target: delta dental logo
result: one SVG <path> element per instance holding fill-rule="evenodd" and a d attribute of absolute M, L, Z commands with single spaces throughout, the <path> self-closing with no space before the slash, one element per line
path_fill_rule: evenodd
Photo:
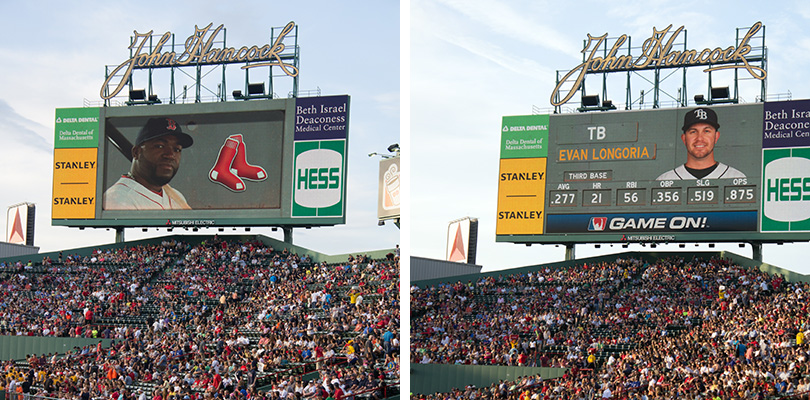
<path fill-rule="evenodd" d="M 607 226 L 607 217 L 592 217 L 589 222 L 588 231 L 604 231 L 606 226 Z"/>

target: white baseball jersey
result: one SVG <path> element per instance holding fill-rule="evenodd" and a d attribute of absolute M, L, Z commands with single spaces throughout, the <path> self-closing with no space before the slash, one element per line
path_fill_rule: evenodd
<path fill-rule="evenodd" d="M 106 191 L 104 195 L 103 206 L 104 210 L 164 210 L 191 209 L 184 197 L 180 192 L 172 188 L 167 184 L 162 187 L 162 193 L 158 194 L 145 187 L 133 179 L 123 175 L 117 182 Z"/>
<path fill-rule="evenodd" d="M 717 167 L 708 175 L 700 179 L 721 179 L 742 178 L 746 177 L 743 173 L 736 169 L 722 163 L 718 162 Z M 681 165 L 676 168 L 663 173 L 655 180 L 686 180 L 699 179 L 693 175 L 686 169 L 684 165 Z"/>

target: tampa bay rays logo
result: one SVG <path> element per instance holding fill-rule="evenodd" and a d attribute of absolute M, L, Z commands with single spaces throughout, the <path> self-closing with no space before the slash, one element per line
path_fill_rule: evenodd
<path fill-rule="evenodd" d="M 176 130 L 176 123 L 175 121 L 171 119 L 167 119 L 167 129 L 172 131 Z"/>
<path fill-rule="evenodd" d="M 704 120 L 708 118 L 707 112 L 705 110 L 701 109 L 698 109 L 694 110 L 695 117 L 699 119 Z"/>

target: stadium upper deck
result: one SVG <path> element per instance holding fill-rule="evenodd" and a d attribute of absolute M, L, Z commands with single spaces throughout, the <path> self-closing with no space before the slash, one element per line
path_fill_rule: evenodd
<path fill-rule="evenodd" d="M 781 277 L 743 266 L 723 258 L 701 258 L 683 255 L 649 260 L 627 257 L 555 268 L 541 266 L 523 269 L 515 274 L 505 271 L 483 275 L 469 281 L 412 288 L 411 362 L 480 365 L 554 366 L 567 369 L 565 377 L 548 382 L 517 382 L 511 392 L 508 385 L 495 385 L 476 395 L 493 398 L 530 398 L 535 394 L 552 398 L 593 398 L 607 393 L 620 398 L 643 396 L 650 398 L 754 398 L 758 395 L 794 394 L 807 390 L 809 349 L 804 338 L 810 333 L 807 303 L 809 285 L 805 282 L 787 282 Z M 442 398 L 467 398 L 471 395 L 462 391 L 446 394 Z"/>
<path fill-rule="evenodd" d="M 122 396 L 126 399 L 158 398 L 162 399 L 326 397 L 338 393 L 353 393 L 376 399 L 398 393 L 399 261 L 391 254 L 341 256 L 341 261 L 324 255 L 299 253 L 299 249 L 277 249 L 258 238 L 192 238 L 174 237 L 151 243 L 128 244 L 93 250 L 46 255 L 40 262 L 5 262 L 0 265 L 0 330 L 9 335 L 80 337 L 98 339 L 98 344 L 50 354 L 29 355 L 23 360 L 5 362 L 0 384 L 4 390 L 62 398 Z"/>

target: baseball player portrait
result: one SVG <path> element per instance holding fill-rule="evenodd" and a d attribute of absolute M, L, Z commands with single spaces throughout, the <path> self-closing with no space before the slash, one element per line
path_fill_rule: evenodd
<path fill-rule="evenodd" d="M 182 150 L 192 146 L 193 140 L 191 136 L 183 132 L 180 126 L 175 120 L 168 118 L 150 118 L 140 131 L 132 148 L 132 164 L 129 172 L 125 174 L 104 193 L 103 208 L 107 210 L 182 210 L 191 208 L 182 194 L 168 184 L 178 171 L 181 159 Z"/>
<path fill-rule="evenodd" d="M 722 179 L 737 178 L 745 178 L 745 174 L 738 170 L 715 159 L 714 148 L 720 137 L 718 118 L 714 110 L 707 107 L 698 107 L 686 113 L 684 117 L 684 123 L 682 129 L 681 139 L 687 149 L 687 162 L 658 176 L 657 180 Z"/>

